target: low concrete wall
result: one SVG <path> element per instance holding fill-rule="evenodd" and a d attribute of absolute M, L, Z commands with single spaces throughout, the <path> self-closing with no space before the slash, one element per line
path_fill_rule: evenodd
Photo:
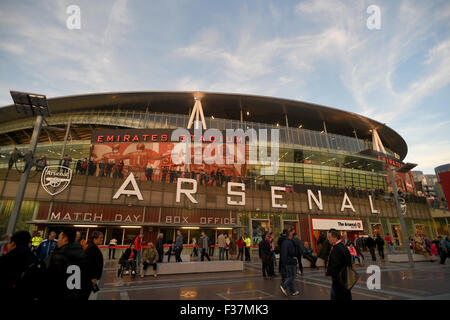
<path fill-rule="evenodd" d="M 386 255 L 388 261 L 391 262 L 409 262 L 407 254 L 390 254 Z M 439 258 L 435 256 L 431 256 L 430 258 L 425 257 L 424 255 L 414 254 L 413 255 L 413 261 L 418 262 L 426 261 L 430 261 L 430 259 L 434 261 L 437 261 L 438 259 Z"/>
<path fill-rule="evenodd" d="M 201 273 L 210 272 L 218 272 L 239 271 L 243 271 L 244 265 L 242 261 L 235 261 L 229 260 L 227 261 L 215 261 L 193 262 L 169 263 L 162 263 L 158 264 L 157 269 L 158 275 L 171 274 Z M 153 269 L 150 265 L 145 272 L 145 275 L 153 275 Z"/>

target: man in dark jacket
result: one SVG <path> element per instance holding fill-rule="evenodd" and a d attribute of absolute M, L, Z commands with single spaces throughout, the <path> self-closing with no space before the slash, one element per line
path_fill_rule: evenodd
<path fill-rule="evenodd" d="M 379 233 L 376 237 L 375 241 L 378 252 L 378 253 L 383 261 L 384 259 L 384 241 L 381 237 Z"/>
<path fill-rule="evenodd" d="M 280 288 L 283 294 L 287 296 L 286 288 L 290 290 L 292 296 L 296 296 L 300 293 L 295 289 L 294 282 L 296 276 L 297 256 L 297 251 L 294 242 L 292 241 L 294 232 L 290 231 L 288 237 L 283 242 L 281 247 L 280 260 L 285 270 L 286 274 L 286 280 L 281 284 Z"/>
<path fill-rule="evenodd" d="M 86 290 L 90 290 L 91 286 L 88 285 L 86 273 L 86 258 L 85 253 L 81 247 L 75 243 L 76 233 L 76 229 L 70 229 L 60 233 L 57 246 L 50 256 L 47 260 L 48 292 L 48 299 L 81 300 L 86 298 Z"/>
<path fill-rule="evenodd" d="M 376 261 L 375 249 L 376 243 L 374 239 L 369 235 L 366 239 L 365 243 L 369 250 L 373 261 Z"/>
<path fill-rule="evenodd" d="M 282 278 L 282 282 L 284 282 L 286 277 L 285 276 L 285 271 L 282 264 L 281 259 L 281 251 L 282 243 L 286 240 L 287 236 L 287 229 L 284 229 L 282 233 L 278 239 L 277 244 L 279 251 L 280 255 L 279 268 L 279 273 L 280 273 Z"/>
<path fill-rule="evenodd" d="M 40 298 L 39 293 L 41 292 L 43 282 L 39 285 L 39 281 L 43 280 L 41 276 L 36 273 L 32 274 L 28 272 L 32 269 L 34 264 L 38 265 L 38 261 L 31 251 L 31 236 L 28 231 L 17 231 L 12 236 L 8 245 L 8 253 L 0 258 L 0 296 L 8 300 L 14 300 L 18 302 L 23 302 L 23 300 L 34 300 Z"/>
<path fill-rule="evenodd" d="M 347 266 L 351 266 L 351 256 L 349 251 L 344 245 L 341 239 L 341 235 L 338 231 L 334 229 L 330 229 L 328 234 L 329 240 L 332 245 L 330 252 L 329 258 L 326 267 L 326 275 L 331 276 L 332 280 L 331 295 L 331 300 L 352 300 L 351 291 L 343 287 L 338 279 L 339 275 Z"/>
<path fill-rule="evenodd" d="M 262 238 L 263 238 L 258 245 L 259 249 L 259 256 L 262 262 L 262 269 L 264 280 L 268 276 L 270 280 L 271 280 L 274 274 L 274 269 L 273 260 L 270 243 L 266 240 L 267 235 L 267 231 L 263 233 Z"/>
<path fill-rule="evenodd" d="M 183 235 L 182 235 L 180 230 L 177 231 L 177 236 L 175 244 L 175 252 L 176 262 L 182 262 L 181 255 L 181 253 L 183 249 Z"/>
<path fill-rule="evenodd" d="M 319 239 L 321 248 L 319 254 L 318 252 L 318 257 L 324 260 L 325 264 L 327 260 L 330 252 L 331 247 L 330 242 L 326 239 L 321 239 L 323 238 Z"/>
<path fill-rule="evenodd" d="M 92 236 L 92 240 L 87 247 L 85 252 L 86 258 L 86 272 L 89 289 L 86 292 L 86 299 L 88 299 L 91 291 L 95 292 L 98 285 L 97 284 L 100 279 L 102 275 L 103 265 L 103 254 L 97 246 L 103 244 L 104 236 L 102 232 L 98 231 L 94 231 Z"/>
<path fill-rule="evenodd" d="M 299 269 L 299 272 L 302 276 L 303 274 L 303 267 L 301 259 L 303 254 L 306 251 L 302 242 L 298 237 L 297 233 L 294 233 L 293 235 L 293 239 L 292 239 L 296 248 L 297 254 L 297 261 Z"/>
<path fill-rule="evenodd" d="M 159 233 L 158 238 L 156 244 L 156 249 L 158 253 L 158 263 L 162 263 L 163 262 L 164 252 L 163 233 Z"/>

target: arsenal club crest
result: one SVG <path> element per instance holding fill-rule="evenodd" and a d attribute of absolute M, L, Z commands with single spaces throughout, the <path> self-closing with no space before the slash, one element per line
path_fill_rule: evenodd
<path fill-rule="evenodd" d="M 49 194 L 53 196 L 62 192 L 69 184 L 71 180 L 72 176 L 72 170 L 68 167 L 57 165 L 51 166 L 46 166 L 43 171 L 41 177 L 41 185 Z"/>

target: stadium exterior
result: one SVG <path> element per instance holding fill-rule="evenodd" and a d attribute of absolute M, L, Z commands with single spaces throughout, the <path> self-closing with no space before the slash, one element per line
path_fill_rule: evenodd
<path fill-rule="evenodd" d="M 276 236 L 285 228 L 294 228 L 304 241 L 315 243 L 321 230 L 337 227 L 351 239 L 355 234 L 391 233 L 399 246 L 401 231 L 387 170 L 401 167 L 407 152 L 407 145 L 401 136 L 386 125 L 360 115 L 336 109 L 304 102 L 260 96 L 201 92 L 119 92 L 71 96 L 48 99 L 51 116 L 45 119 L 50 127 L 44 126 L 36 152 L 37 158 L 46 156 L 47 165 L 59 165 L 67 123 L 71 123 L 65 154 L 71 157 L 72 180 L 62 192 L 52 195 L 41 184 L 42 173 L 33 168 L 27 187 L 18 226 L 47 234 L 51 230 L 61 230 L 75 224 L 87 238 L 95 229 L 105 231 L 105 245 L 114 237 L 124 246 L 142 229 L 147 239 L 155 240 L 157 233 L 162 232 L 167 242 L 174 240 L 176 229 L 182 230 L 186 244 L 203 231 L 213 238 L 222 230 L 233 234 L 234 238 L 246 231 L 256 244 L 263 229 L 274 231 Z M 187 127 L 198 104 L 204 116 L 203 128 L 228 129 L 279 129 L 279 171 L 273 175 L 260 175 L 261 165 L 248 163 L 238 166 L 175 166 L 168 155 L 172 147 L 167 137 L 174 129 Z M 13 105 L 1 108 L 0 127 L 0 206 L 1 228 L 5 232 L 24 162 L 19 159 L 9 170 L 10 154 L 16 146 L 21 151 L 27 150 L 35 119 L 17 113 Z M 422 232 L 431 237 L 436 234 L 425 199 L 417 197 L 411 173 L 397 173 L 395 179 L 406 200 L 405 218 L 409 235 Z M 195 180 L 197 190 L 192 195 L 194 202 L 179 190 L 192 188 L 192 183 L 176 183 L 181 179 Z M 139 190 L 141 197 L 116 194 L 125 188 Z M 124 184 L 131 173 L 138 186 Z M 85 171 L 80 166 L 84 158 L 92 161 Z M 120 135 L 129 139 L 110 140 L 106 138 Z M 145 135 L 145 142 L 131 139 Z"/>

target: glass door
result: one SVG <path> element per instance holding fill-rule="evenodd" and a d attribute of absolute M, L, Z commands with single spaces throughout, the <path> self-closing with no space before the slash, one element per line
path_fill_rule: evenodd
<path fill-rule="evenodd" d="M 401 228 L 399 224 L 393 224 L 391 225 L 392 229 L 392 239 L 395 246 L 400 246 L 403 244 L 402 241 L 402 235 Z"/>

